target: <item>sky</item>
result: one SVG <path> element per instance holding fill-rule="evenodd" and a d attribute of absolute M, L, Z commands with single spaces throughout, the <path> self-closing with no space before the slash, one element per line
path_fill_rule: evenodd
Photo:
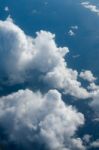
<path fill-rule="evenodd" d="M 0 0 L 0 150 L 99 150 L 99 66 L 99 3 L 95 0 L 90 0 L 86 1 L 82 0 L 31 0 Z"/>

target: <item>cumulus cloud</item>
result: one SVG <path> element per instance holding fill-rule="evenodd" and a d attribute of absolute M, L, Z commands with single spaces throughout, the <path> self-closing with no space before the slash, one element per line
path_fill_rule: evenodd
<path fill-rule="evenodd" d="M 78 71 L 68 67 L 66 60 L 66 56 L 69 51 L 68 47 L 60 47 L 56 44 L 55 39 L 55 35 L 50 32 L 41 30 L 42 31 L 37 32 L 35 37 L 31 37 L 25 34 L 25 32 L 13 22 L 12 18 L 10 16 L 4 21 L 0 21 L 0 76 L 1 80 L 6 77 L 11 82 L 24 82 L 31 76 L 33 82 L 33 77 L 36 71 L 39 72 L 39 80 L 49 85 L 50 88 L 54 88 L 60 90 L 66 94 L 69 94 L 78 98 L 86 99 L 87 98 L 91 98 L 93 99 L 90 105 L 99 115 L 99 88 L 94 82 L 96 79 L 90 71 L 85 71 L 80 73 L 79 75 Z M 84 124 L 84 117 L 82 113 L 77 112 L 77 110 L 71 106 L 67 106 L 63 101 L 60 93 L 56 90 L 51 90 L 44 95 L 39 92 L 35 92 L 28 90 L 20 90 L 17 92 L 0 98 L 0 123 L 8 135 L 10 141 L 17 141 L 18 143 L 22 142 L 23 145 L 27 141 L 32 143 L 36 141 L 42 145 L 44 144 L 48 149 L 55 150 L 84 150 L 85 148 L 81 139 L 77 137 L 76 132 L 79 127 Z M 80 77 L 90 82 L 90 85 L 86 88 L 82 87 L 81 82 L 77 80 L 79 76 Z M 76 30 L 79 28 L 76 26 L 72 26 L 71 29 Z M 85 136 L 85 140 L 88 141 L 89 136 Z"/>
<path fill-rule="evenodd" d="M 8 81 L 17 82 L 24 82 L 28 80 L 28 75 L 32 82 L 34 79 L 34 75 L 36 71 L 39 72 L 38 80 L 40 80 L 50 86 L 50 88 L 55 88 L 61 90 L 66 94 L 69 94 L 78 98 L 84 99 L 88 98 L 92 98 L 93 100 L 91 104 L 94 108 L 95 107 L 99 108 L 97 97 L 98 97 L 99 90 L 98 86 L 97 86 L 93 83 L 96 79 L 91 72 L 92 71 L 85 71 L 80 73 L 80 77 L 91 82 L 92 82 L 87 88 L 82 87 L 81 82 L 78 81 L 79 74 L 78 74 L 77 70 L 74 70 L 68 67 L 66 60 L 66 56 L 69 51 L 70 50 L 66 47 L 58 47 L 55 41 L 55 35 L 47 31 L 43 31 L 37 32 L 35 37 L 31 37 L 25 34 L 23 30 L 21 29 L 16 25 L 14 23 L 12 19 L 8 17 L 5 21 L 0 21 L 0 76 L 1 80 L 6 77 L 10 80 Z"/>
<path fill-rule="evenodd" d="M 91 143 L 90 146 L 92 148 L 99 148 L 99 139 L 97 139 L 97 140 Z"/>
<path fill-rule="evenodd" d="M 3 127 L 6 133 L 8 133 L 9 139 L 10 141 L 14 141 L 18 143 L 25 144 L 24 142 L 30 141 L 31 143 L 37 140 L 40 144 L 45 144 L 48 149 L 55 150 L 75 150 L 73 149 L 80 150 L 84 150 L 85 148 L 82 143 L 82 139 L 75 137 L 76 132 L 79 126 L 83 125 L 84 123 L 84 117 L 82 113 L 77 112 L 77 110 L 71 106 L 67 106 L 63 101 L 61 97 L 61 94 L 56 90 L 49 90 L 47 94 L 43 95 L 39 92 L 35 93 L 28 89 L 24 90 L 19 90 L 18 92 L 11 94 L 7 96 L 4 96 L 0 98 L 0 125 L 3 125 Z"/>
<path fill-rule="evenodd" d="M 85 70 L 87 71 L 82 71 L 80 74 L 80 76 L 81 78 L 90 82 L 94 82 L 96 79 L 93 75 L 91 71 L 89 70 Z"/>
<path fill-rule="evenodd" d="M 96 90 L 91 93 L 92 100 L 93 99 L 91 103 L 90 104 L 90 105 L 94 110 L 96 113 L 97 117 L 99 117 L 99 89 Z"/>
<path fill-rule="evenodd" d="M 26 64 L 27 61 L 31 59 L 31 51 L 30 46 L 29 39 L 19 27 L 15 25 L 14 24 L 12 21 L 7 18 L 7 20 L 3 22 L 4 21 L 0 21 L 0 73 L 4 75 L 4 74 L 10 77 L 11 78 L 13 78 L 20 74 L 20 73 Z"/>
<path fill-rule="evenodd" d="M 91 83 L 90 84 L 87 88 L 89 89 L 87 90 L 96 91 L 99 89 L 99 86 L 97 85 L 93 82 Z"/>
<path fill-rule="evenodd" d="M 93 12 L 97 14 L 98 16 L 99 14 L 99 9 L 94 5 L 87 1 L 85 2 L 80 3 L 83 4 L 81 5 Z"/>
<path fill-rule="evenodd" d="M 33 77 L 33 71 L 35 72 L 36 70 L 40 72 L 40 74 L 39 78 L 41 79 L 48 84 L 49 84 L 58 89 L 63 89 L 65 92 L 77 97 L 78 98 L 88 98 L 89 94 L 87 90 L 81 86 L 81 83 L 77 81 L 78 76 L 78 72 L 77 71 L 70 68 L 69 69 L 65 60 L 65 57 L 69 50 L 67 47 L 58 47 L 55 41 L 55 35 L 49 32 L 45 31 L 41 31 L 36 33 L 36 37 L 31 37 L 25 34 L 24 31 L 14 24 L 12 20 L 7 19 L 6 21 L 0 21 L 0 65 L 1 71 L 0 73 L 6 76 L 12 80 L 16 80 L 18 82 L 26 80 L 29 71 L 29 76 Z"/>
<path fill-rule="evenodd" d="M 69 32 L 68 30 L 68 35 L 71 36 L 75 36 L 77 29 L 78 31 L 78 26 L 76 25 L 72 26 L 71 25 Z"/>
<path fill-rule="evenodd" d="M 90 143 L 91 135 L 87 134 L 86 134 L 83 136 L 83 140 L 86 144 Z"/>
<path fill-rule="evenodd" d="M 96 120 L 97 122 L 99 118 L 99 85 L 97 85 L 94 83 L 90 83 L 90 86 L 89 84 L 88 89 L 90 90 L 89 94 L 90 92 L 90 98 L 93 100 L 88 104 L 91 106 L 95 113 L 95 114 L 94 118 L 95 116 L 94 121 Z"/>

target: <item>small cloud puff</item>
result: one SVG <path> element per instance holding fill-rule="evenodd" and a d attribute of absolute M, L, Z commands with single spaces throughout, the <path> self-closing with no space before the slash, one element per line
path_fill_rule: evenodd
<path fill-rule="evenodd" d="M 91 71 L 89 70 L 87 70 L 82 72 L 81 71 L 80 76 L 81 78 L 88 81 L 89 82 L 94 82 L 96 79 L 93 75 Z"/>
<path fill-rule="evenodd" d="M 74 31 L 70 29 L 68 33 L 70 36 L 74 36 L 75 35 Z"/>
<path fill-rule="evenodd" d="M 97 141 L 93 141 L 90 145 L 91 148 L 99 148 L 99 139 L 95 140 Z"/>

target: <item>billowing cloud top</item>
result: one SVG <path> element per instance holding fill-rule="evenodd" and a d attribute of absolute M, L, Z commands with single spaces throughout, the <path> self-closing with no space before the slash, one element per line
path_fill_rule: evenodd
<path fill-rule="evenodd" d="M 49 32 L 43 31 L 37 32 L 37 34 L 35 38 L 30 37 L 25 34 L 20 28 L 11 21 L 9 20 L 5 20 L 7 21 L 0 21 L 0 29 L 1 27 L 0 34 L 0 40 L 1 46 L 0 44 L 0 49 L 1 67 L 0 65 L 1 71 L 1 76 L 5 74 L 10 80 L 17 81 L 17 82 L 26 80 L 28 76 L 28 72 L 32 71 L 31 76 L 32 78 L 33 76 L 33 71 L 39 71 L 41 77 L 43 81 L 49 84 L 49 82 L 52 87 L 59 89 L 63 89 L 66 93 L 70 93 L 70 94 L 79 98 L 88 98 L 89 96 L 89 92 L 88 94 L 87 90 L 82 87 L 81 88 L 81 83 L 77 81 L 78 76 L 78 72 L 77 71 L 67 67 L 67 64 L 64 58 L 64 57 L 69 51 L 67 47 L 57 47 L 57 45 L 55 42 L 55 35 Z"/>
<path fill-rule="evenodd" d="M 35 93 L 27 89 L 28 90 L 21 90 L 8 96 L 3 96 L 5 97 L 0 98 L 0 123 L 8 134 L 11 141 L 15 141 L 18 143 L 24 143 L 24 141 L 34 142 L 34 141 L 38 139 L 39 144 L 45 144 L 49 149 L 53 150 L 62 149 L 60 150 L 74 149 L 74 148 L 83 150 L 85 149 L 82 143 L 81 139 L 77 138 L 74 137 L 76 131 L 79 126 L 84 124 L 84 118 L 83 114 L 77 112 L 72 106 L 68 106 L 63 102 L 61 98 L 61 94 L 56 90 L 49 90 L 47 94 L 43 95 L 39 92 Z M 24 137 L 23 135 L 24 132 Z"/>

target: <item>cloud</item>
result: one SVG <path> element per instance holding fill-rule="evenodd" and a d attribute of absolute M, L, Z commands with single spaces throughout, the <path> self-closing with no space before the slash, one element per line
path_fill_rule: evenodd
<path fill-rule="evenodd" d="M 71 26 L 71 29 L 76 30 L 78 30 L 78 26 L 76 24 L 75 26 Z"/>
<path fill-rule="evenodd" d="M 92 99 L 93 99 L 91 103 L 90 104 L 90 105 L 94 110 L 98 118 L 99 116 L 99 87 L 98 89 L 92 92 L 91 95 Z"/>
<path fill-rule="evenodd" d="M 11 21 L 11 18 L 9 21 L 8 17 L 6 21 L 0 21 L 0 66 L 1 70 L 0 71 L 1 75 L 3 74 L 7 75 L 10 78 L 14 78 L 21 73 L 26 65 L 26 64 L 31 58 L 31 51 L 30 46 L 29 37 L 26 36 L 22 30 Z"/>
<path fill-rule="evenodd" d="M 9 7 L 7 6 L 5 6 L 4 10 L 7 12 L 9 12 Z"/>
<path fill-rule="evenodd" d="M 97 139 L 97 140 L 91 143 L 90 146 L 92 148 L 99 148 L 99 139 Z"/>
<path fill-rule="evenodd" d="M 71 26 L 69 32 L 68 30 L 68 35 L 71 36 L 75 36 L 76 34 L 77 29 L 78 31 L 78 26 L 76 24 L 75 26 Z"/>
<path fill-rule="evenodd" d="M 97 91 L 99 88 L 99 86 L 97 85 L 93 82 L 91 83 L 90 84 L 87 88 L 92 91 Z"/>
<path fill-rule="evenodd" d="M 76 136 L 75 135 L 78 128 L 84 124 L 84 117 L 82 113 L 77 112 L 77 110 L 71 106 L 67 106 L 63 101 L 61 97 L 61 94 L 56 90 L 50 90 L 44 95 L 43 95 L 39 92 L 34 93 L 34 92 L 28 89 L 24 90 L 20 90 L 17 92 L 0 98 L 0 125 L 3 125 L 3 127 L 5 131 L 8 135 L 9 141 L 14 141 L 19 144 L 27 144 L 25 143 L 30 142 L 33 144 L 36 140 L 40 145 L 45 144 L 48 149 L 55 150 L 75 150 L 73 149 L 80 150 L 84 150 L 85 148 L 83 145 L 82 140 Z"/>
<path fill-rule="evenodd" d="M 0 63 L 0 69 L 1 67 L 0 75 L 1 79 L 5 75 L 10 80 L 14 82 L 23 82 L 27 80 L 28 76 L 31 76 L 32 80 L 35 72 L 38 71 L 39 73 L 39 77 L 38 81 L 40 79 L 53 87 L 58 89 L 62 89 L 65 93 L 72 94 L 70 95 L 75 96 L 78 98 L 88 98 L 89 94 L 87 90 L 81 86 L 81 83 L 77 81 L 78 76 L 78 72 L 77 71 L 70 68 L 68 68 L 67 63 L 65 60 L 66 55 L 69 51 L 70 50 L 66 47 L 58 47 L 55 41 L 55 35 L 47 31 L 41 31 L 36 33 L 36 37 L 31 37 L 25 34 L 24 31 L 14 24 L 13 20 L 9 19 L 8 19 L 4 21 L 0 21 Z"/>
<path fill-rule="evenodd" d="M 75 59 L 80 57 L 80 55 L 78 54 L 71 56 Z"/>
<path fill-rule="evenodd" d="M 88 9 L 92 12 L 97 13 L 95 14 L 99 15 L 99 10 L 95 5 L 91 4 L 89 4 L 91 3 L 87 1 L 85 2 L 80 3 L 83 4 L 81 5 Z"/>
<path fill-rule="evenodd" d="M 83 141 L 87 144 L 91 143 L 90 142 L 90 140 L 92 136 L 88 134 L 85 134 L 83 137 Z"/>
<path fill-rule="evenodd" d="M 83 79 L 88 81 L 89 82 L 94 82 L 96 79 L 93 75 L 91 71 L 89 70 L 85 70 L 87 71 L 83 71 L 80 73 L 80 77 Z"/>
<path fill-rule="evenodd" d="M 70 36 L 74 36 L 75 35 L 74 31 L 70 29 L 68 33 Z"/>

